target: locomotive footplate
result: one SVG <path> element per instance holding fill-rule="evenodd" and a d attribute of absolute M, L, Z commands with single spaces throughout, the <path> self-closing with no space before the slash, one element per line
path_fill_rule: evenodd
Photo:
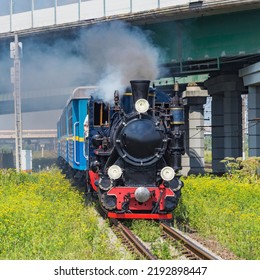
<path fill-rule="evenodd" d="M 159 214 L 141 213 L 122 213 L 108 212 L 107 216 L 110 218 L 121 219 L 154 219 L 158 220 L 160 219 L 165 220 L 172 219 L 172 215 L 171 213 L 165 214 Z"/>

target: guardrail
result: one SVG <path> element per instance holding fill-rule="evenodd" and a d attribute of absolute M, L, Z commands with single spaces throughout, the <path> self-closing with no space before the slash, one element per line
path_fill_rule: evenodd
<path fill-rule="evenodd" d="M 31 1 L 31 5 L 23 6 L 19 1 L 15 2 L 14 0 L 10 0 L 9 5 L 0 4 L 0 34 L 29 29 L 56 25 L 59 24 L 70 23 L 95 19 L 119 15 L 124 15 L 171 7 L 186 6 L 198 8 L 199 7 L 210 7 L 214 8 L 220 6 L 253 4 L 259 2 L 259 0 L 193 0 L 109 0 L 93 0 L 89 1 L 83 0 L 78 0 L 76 4 L 75 2 L 63 4 L 56 0 L 55 1 L 42 4 L 33 0 Z"/>

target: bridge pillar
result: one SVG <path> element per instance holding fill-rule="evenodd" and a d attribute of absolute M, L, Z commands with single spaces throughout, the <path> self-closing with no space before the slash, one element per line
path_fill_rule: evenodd
<path fill-rule="evenodd" d="M 254 64 L 240 70 L 239 74 L 243 79 L 245 86 L 248 86 L 248 121 L 249 119 L 248 128 L 248 138 L 249 156 L 260 156 L 260 62 Z"/>
<path fill-rule="evenodd" d="M 241 79 L 237 75 L 231 74 L 224 75 L 224 74 L 209 79 L 204 83 L 212 97 L 212 166 L 213 172 L 220 173 L 226 172 L 225 165 L 220 161 L 227 157 L 232 157 L 236 158 L 242 156 L 242 104 L 241 93 L 245 90 Z"/>
<path fill-rule="evenodd" d="M 188 122 L 186 133 L 186 153 L 189 158 L 189 161 L 185 161 L 190 164 L 184 168 L 188 174 L 202 174 L 205 172 L 204 167 L 205 164 L 204 159 L 204 109 L 203 105 L 207 102 L 206 101 L 208 94 L 207 90 L 202 90 L 199 86 L 190 84 L 183 93 L 183 101 L 186 108 L 186 114 Z"/>

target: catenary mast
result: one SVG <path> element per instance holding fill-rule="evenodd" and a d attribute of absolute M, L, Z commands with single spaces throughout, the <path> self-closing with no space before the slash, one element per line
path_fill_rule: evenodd
<path fill-rule="evenodd" d="M 18 40 L 18 36 L 16 33 L 14 37 L 14 42 L 10 42 L 10 57 L 14 60 L 14 64 L 11 68 L 11 79 L 14 86 L 14 93 L 13 91 L 14 98 L 14 102 L 15 124 L 15 137 L 16 157 L 16 168 L 17 172 L 21 172 L 22 147 L 22 128 L 21 107 L 21 91 L 20 70 L 20 55 L 21 53 L 22 45 Z"/>

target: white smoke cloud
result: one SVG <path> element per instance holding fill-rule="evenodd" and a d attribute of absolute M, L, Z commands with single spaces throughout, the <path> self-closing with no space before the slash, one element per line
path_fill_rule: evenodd
<path fill-rule="evenodd" d="M 154 80 L 160 75 L 159 62 L 163 60 L 162 51 L 153 44 L 148 33 L 138 28 L 126 23 L 118 21 L 118 22 L 103 23 L 83 30 L 65 37 L 54 37 L 59 33 L 45 37 L 41 37 L 19 38 L 23 43 L 23 50 L 24 54 L 21 60 L 21 85 L 22 97 L 28 92 L 33 92 L 35 97 L 44 95 L 44 91 L 52 91 L 56 89 L 63 89 L 87 85 L 99 86 L 101 90 L 100 98 L 104 98 L 107 101 L 112 101 L 115 90 L 124 91 L 124 88 L 130 85 L 129 81 L 135 79 L 143 79 Z M 14 86 L 11 85 L 9 75 L 12 62 L 9 58 L 9 49 L 0 54 L 6 58 L 5 60 L 1 59 L 1 73 L 9 73 L 0 77 L 0 93 L 12 92 Z M 72 92 L 63 92 L 69 96 Z M 50 118 L 50 122 L 54 121 Z"/>
<path fill-rule="evenodd" d="M 129 86 L 129 81 L 135 79 L 144 79 L 153 80 L 157 78 L 159 74 L 159 59 L 161 52 L 158 48 L 154 47 L 150 41 L 148 36 L 140 29 L 136 27 L 132 27 L 123 22 L 112 22 L 112 23 L 95 26 L 82 35 L 80 47 L 86 58 L 86 66 L 90 76 L 93 80 L 102 90 L 104 94 L 103 98 L 109 101 L 113 98 L 114 90 L 122 90 L 127 86 Z"/>
<path fill-rule="evenodd" d="M 129 81 L 133 79 L 146 79 L 153 80 L 159 76 L 159 58 L 162 58 L 162 51 L 153 45 L 147 33 L 138 28 L 117 20 L 117 22 L 103 23 L 83 30 L 78 34 L 62 38 L 51 36 L 44 41 L 39 37 L 32 37 L 23 41 L 24 56 L 21 60 L 21 74 L 22 92 L 35 90 L 35 94 L 43 89 L 48 89 L 71 87 L 75 87 L 83 85 L 100 85 L 106 94 L 112 90 L 111 96 L 115 90 L 119 90 L 129 85 Z M 10 73 L 9 68 L 12 62 L 9 58 L 8 65 L 4 66 L 3 72 Z M 1 85 L 5 84 L 5 88 L 12 90 L 12 86 L 8 80 L 9 86 L 6 79 Z"/>

